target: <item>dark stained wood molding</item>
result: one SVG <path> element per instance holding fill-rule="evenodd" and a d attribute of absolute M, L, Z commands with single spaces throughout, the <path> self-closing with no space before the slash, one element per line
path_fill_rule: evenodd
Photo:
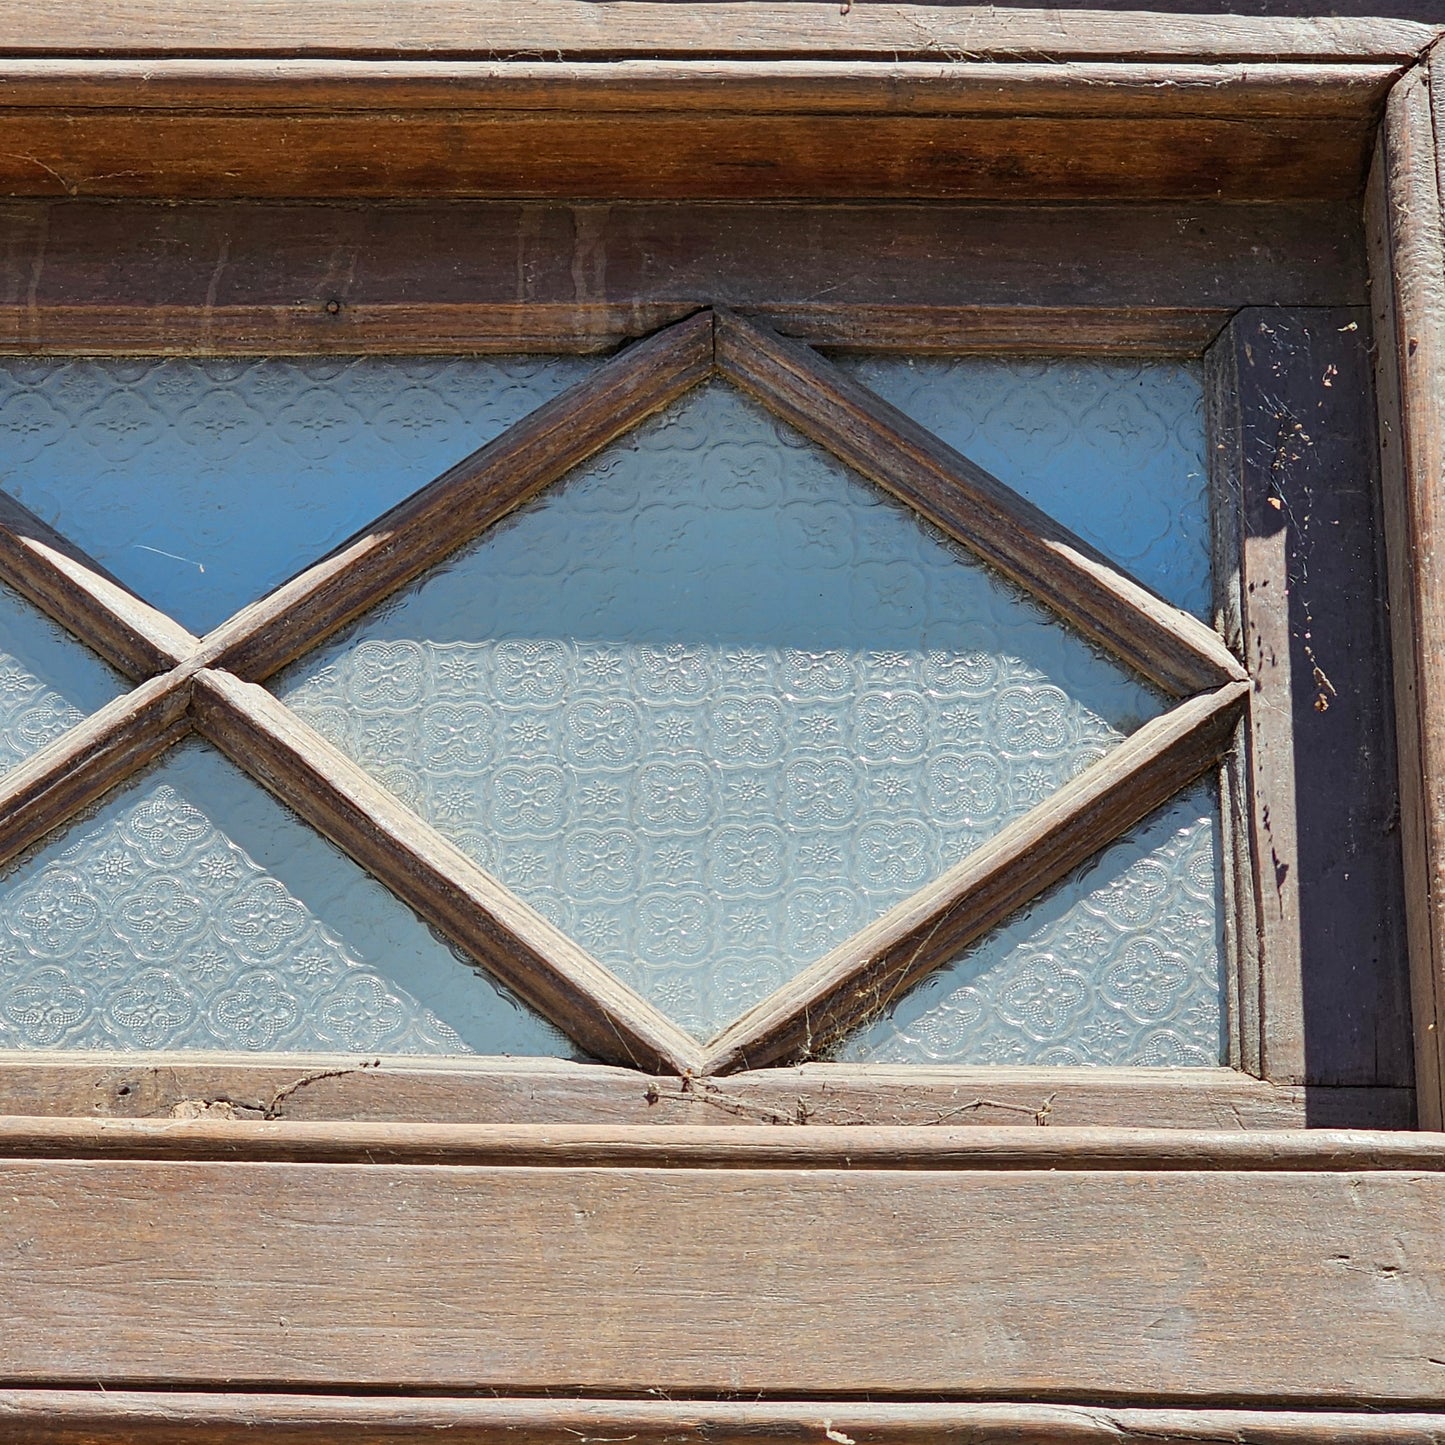
<path fill-rule="evenodd" d="M 1100 11 L 881 3 L 842 9 L 829 1 L 751 6 L 744 14 L 728 3 L 696 3 L 664 9 L 624 2 L 600 9 L 584 0 L 533 0 L 489 5 L 483 12 L 462 0 L 418 0 L 400 14 L 384 0 L 361 0 L 324 11 L 294 0 L 237 8 L 218 0 L 200 0 L 180 11 L 160 0 L 102 0 L 78 10 L 66 0 L 11 0 L 0 17 L 0 52 L 16 55 L 201 56 L 220 55 L 428 58 L 466 56 L 524 60 L 675 56 L 698 59 L 734 56 L 875 59 L 1046 61 L 1073 59 L 1362 62 L 1409 61 L 1419 56 L 1443 28 L 1428 4 L 1403 7 L 1413 20 L 1366 16 L 1320 19 L 1313 4 L 1281 4 L 1273 17 L 1218 13 L 1165 0 L 1152 11 Z"/>
<path fill-rule="evenodd" d="M 1233 733 L 1249 684 L 1237 681 L 1184 703 L 1140 728 L 1107 756 L 935 880 L 794 977 L 710 1041 L 703 1067 L 710 1074 L 824 1054 L 843 1034 L 877 1014 L 912 983 L 954 958 L 966 947 L 1095 854 L 1216 763 Z"/>
<path fill-rule="evenodd" d="M 394 112 L 355 114 L 0 109 L 0 194 L 13 196 L 151 198 L 552 198 L 610 200 L 897 198 L 1022 201 L 1041 195 L 1060 202 L 1349 198 L 1359 191 L 1368 161 L 1368 125 L 1326 117 L 1237 120 L 1214 117 L 1076 121 L 1067 117 L 891 115 L 751 116 L 692 113 Z"/>
<path fill-rule="evenodd" d="M 898 204 L 622 204 L 463 202 L 365 205 L 315 202 L 207 203 L 0 201 L 0 352 L 105 354 L 308 353 L 604 350 L 717 303 L 738 307 L 780 330 L 817 344 L 934 350 L 1136 350 L 1197 355 L 1242 305 L 1365 305 L 1365 266 L 1354 204 L 1113 206 Z M 867 254 L 868 266 L 839 265 L 840 258 Z"/>
<path fill-rule="evenodd" d="M 710 373 L 713 365 L 713 320 L 706 313 L 677 324 L 637 344 L 552 400 L 368 526 L 362 534 L 210 633 L 196 656 L 202 665 L 227 669 L 248 679 L 261 680 L 428 568 Z"/>
<path fill-rule="evenodd" d="M 1243 669 L 1210 627 L 1158 598 L 1053 519 L 928 431 L 809 349 L 722 310 L 717 317 L 718 372 L 1020 584 L 1037 599 L 1175 696 L 1186 696 L 1246 677 Z"/>
<path fill-rule="evenodd" d="M 1445 1117 L 1445 894 L 1439 882 L 1445 862 L 1445 736 L 1437 722 L 1445 713 L 1445 576 L 1437 558 L 1443 537 L 1441 479 L 1445 474 L 1445 429 L 1440 402 L 1445 393 L 1445 228 L 1426 75 L 1416 69 L 1393 89 L 1382 125 L 1366 205 L 1378 363 L 1379 424 L 1400 766 L 1400 789 L 1419 1117 L 1424 1127 L 1439 1127 Z"/>
<path fill-rule="evenodd" d="M 12 859 L 143 766 L 192 729 L 187 713 L 191 683 L 186 669 L 180 668 L 143 684 L 97 711 L 0 778 L 0 814 L 5 820 L 0 862 Z"/>
<path fill-rule="evenodd" d="M 192 703 L 197 729 L 245 770 L 587 1050 L 602 1060 L 681 1074 L 700 1065 L 700 1051 L 688 1035 L 625 986 L 557 928 L 496 881 L 259 686 L 244 683 L 226 673 L 204 670 L 196 673 Z"/>
<path fill-rule="evenodd" d="M 1445 1435 L 1445 1413 L 1415 1412 L 1133 1408 L 1094 1404 L 861 1402 L 849 1399 L 807 1402 L 771 1402 L 351 1396 L 91 1390 L 0 1390 L 0 1425 L 25 1445 L 191 1445 L 200 1437 L 212 1445 L 317 1445 L 324 1440 L 361 1438 L 373 1445 L 411 1445 L 443 1439 L 454 1445 L 567 1445 L 625 1438 L 639 1445 L 754 1445 L 759 1439 L 783 1445 L 817 1445 L 836 1434 L 875 1445 L 1154 1445 L 1172 1441 L 1182 1445 L 1309 1445 L 1437 1445 Z"/>
<path fill-rule="evenodd" d="M 0 1114 L 121 1118 L 233 1115 L 244 1119 L 380 1122 L 572 1123 L 687 1126 L 706 1124 L 953 1126 L 1028 1123 L 1055 1126 L 1147 1126 L 1217 1131 L 1322 1128 L 1410 1128 L 1414 1120 L 1410 1090 L 1281 1087 L 1229 1070 L 808 1065 L 737 1073 L 723 1078 L 656 1078 L 628 1069 L 552 1060 L 376 1060 L 344 1056 L 260 1057 L 173 1054 L 161 1059 L 89 1052 L 0 1057 Z"/>
<path fill-rule="evenodd" d="M 94 561 L 13 498 L 0 491 L 0 580 L 14 587 L 133 681 L 172 669 L 195 652 L 199 641 L 173 620 L 140 599 Z"/>

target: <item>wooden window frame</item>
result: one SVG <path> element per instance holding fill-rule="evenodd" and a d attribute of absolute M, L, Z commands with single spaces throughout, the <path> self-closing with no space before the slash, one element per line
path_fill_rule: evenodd
<path fill-rule="evenodd" d="M 403 1440 L 446 1428 L 463 1438 L 902 1439 L 1376 1439 L 1445 1429 L 1436 1340 L 1445 1314 L 1429 1278 L 1445 1185 L 1445 1139 L 1430 1134 L 1254 1130 L 1362 1116 L 1358 1098 L 1313 1108 L 1299 1038 L 1266 1022 L 1299 1015 L 1259 917 L 1259 1080 L 1015 1077 L 1002 1099 L 994 1074 L 758 1070 L 741 1085 L 540 1068 L 301 1071 L 280 1064 L 9 1062 L 0 1067 L 0 1190 L 14 1201 L 0 1240 L 27 1300 L 0 1399 L 27 1439 L 314 1438 L 367 1426 Z M 1445 907 L 1433 882 L 1445 844 L 1445 770 L 1438 759 L 1440 572 L 1431 550 L 1445 450 L 1445 290 L 1437 136 L 1424 69 L 1441 28 L 1402 22 L 979 12 L 863 5 L 855 28 L 822 23 L 837 6 L 667 6 L 667 18 L 556 1 L 484 19 L 444 3 L 415 13 L 402 40 L 380 0 L 349 11 L 342 59 L 312 52 L 315 16 L 273 6 L 260 36 L 241 12 L 196 13 L 214 58 L 144 4 L 74 15 L 56 1 L 4 23 L 1 183 L 20 196 L 10 216 L 32 284 L 0 305 L 0 334 L 12 350 L 271 349 L 282 334 L 298 349 L 393 349 L 416 331 L 415 294 L 405 281 L 352 305 L 343 264 L 288 300 L 264 277 L 232 306 L 218 301 L 222 266 L 198 296 L 176 286 L 117 305 L 115 276 L 55 239 L 89 194 L 108 194 L 124 227 L 150 197 L 447 196 L 724 197 L 763 174 L 775 193 L 901 204 L 942 194 L 1005 207 L 1042 196 L 1138 207 L 1282 197 L 1305 211 L 1364 180 L 1388 553 L 1418 1119 L 1429 1130 L 1442 1122 L 1439 995 Z M 1271 294 L 1199 285 L 1178 304 L 1100 299 L 1086 273 L 1031 310 L 1001 301 L 1018 282 L 1000 266 L 955 307 L 900 308 L 883 293 L 836 308 L 785 290 L 750 314 L 820 345 L 907 338 L 1030 350 L 1054 336 L 1172 351 L 1216 337 L 1215 379 L 1249 364 L 1248 306 L 1278 305 L 1308 268 L 1298 251 Z M 24 517 L 0 517 L 0 557 L 50 609 L 135 672 L 187 667 L 186 685 L 145 682 L 63 776 L 38 763 L 6 795 L 38 832 L 75 803 L 66 788 L 101 787 L 190 723 L 187 693 L 218 733 L 237 700 L 198 652 Z M 436 296 L 452 348 L 574 337 L 580 349 L 678 321 L 692 306 L 643 287 L 621 307 L 588 275 L 586 237 L 571 246 L 573 290 L 525 308 Z M 1280 564 L 1240 545 L 1241 591 L 1220 601 L 1226 633 L 1249 647 L 1290 623 L 1247 600 L 1251 570 Z M 1272 741 L 1258 706 L 1237 752 L 1234 805 L 1254 814 Z M 1267 895 L 1253 863 L 1237 873 L 1236 908 Z M 934 1127 L 748 1127 L 821 1118 Z M 769 1333 L 753 1342 L 743 1301 L 762 1291 Z M 1237 1324 L 1250 1311 L 1276 1319 L 1274 1344 Z M 1119 1128 L 1144 1098 L 1162 1131 Z M 494 50 L 557 52 L 557 61 L 495 61 Z M 192 1120 L 119 1118 L 191 1104 Z M 273 1278 L 253 1280 L 266 1248 L 284 1250 Z M 452 59 L 399 59 L 409 48 L 441 45 Z M 763 1248 L 739 1247 L 762 1217 Z"/>

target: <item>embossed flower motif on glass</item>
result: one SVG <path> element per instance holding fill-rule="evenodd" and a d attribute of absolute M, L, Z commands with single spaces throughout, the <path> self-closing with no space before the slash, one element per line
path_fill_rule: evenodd
<path fill-rule="evenodd" d="M 457 1054 L 470 1052 L 569 1055 L 567 1041 L 432 934 L 415 915 L 203 742 L 185 742 L 59 833 L 0 871 L 0 1049 L 40 1047 Z"/>
<path fill-rule="evenodd" d="M 1159 695 L 940 533 L 739 393 L 717 382 L 690 392 L 279 677 L 277 695 L 481 864 L 687 1029 L 707 1037 L 1068 782 L 1166 705 Z"/>

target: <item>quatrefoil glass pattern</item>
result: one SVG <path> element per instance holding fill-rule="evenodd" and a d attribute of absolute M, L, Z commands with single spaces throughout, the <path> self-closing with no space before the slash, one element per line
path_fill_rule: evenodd
<path fill-rule="evenodd" d="M 1212 784 L 1190 789 L 951 963 L 931 974 L 844 1043 L 835 1056 L 848 1062 L 1043 1065 L 1219 1066 L 1226 1046 L 1220 973 L 1224 955 L 1218 855 L 1219 802 Z"/>
<path fill-rule="evenodd" d="M 48 841 L 0 872 L 0 1048 L 113 1048 L 416 1054 L 576 1055 L 566 1039 L 444 944 L 411 911 L 207 745 L 189 740 Z"/>
<path fill-rule="evenodd" d="M 1200 367 L 1187 362 L 1107 362 L 1051 358 L 923 357 L 871 356 L 840 359 L 842 368 L 1043 509 L 1180 608 L 1208 618 L 1212 604 L 1210 521 Z"/>
<path fill-rule="evenodd" d="M 126 690 L 125 681 L 51 619 L 14 592 L 0 586 L 0 774 L 5 773 Z"/>
<path fill-rule="evenodd" d="M 597 365 L 579 358 L 311 358 L 0 360 L 0 486 L 111 571 L 130 588 L 194 632 L 204 632 L 296 573 Z"/>
<path fill-rule="evenodd" d="M 1062 786 L 1166 705 L 1159 695 L 923 521 L 733 389 L 715 382 L 689 393 L 281 677 L 277 695 L 456 843 L 685 1028 L 706 1037 Z"/>

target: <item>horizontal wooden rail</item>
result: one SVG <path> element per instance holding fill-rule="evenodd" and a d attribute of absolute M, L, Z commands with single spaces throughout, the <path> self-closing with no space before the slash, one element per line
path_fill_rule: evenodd
<path fill-rule="evenodd" d="M 717 1079 L 656 1078 L 631 1069 L 559 1060 L 453 1059 L 364 1059 L 342 1055 L 277 1056 L 192 1052 L 156 1058 L 96 1050 L 0 1055 L 0 1114 L 145 1118 L 229 1110 L 241 1118 L 396 1123 L 447 1120 L 510 1124 L 791 1125 L 987 1126 L 1037 1122 L 1057 1126 L 1150 1126 L 1216 1131 L 1346 1128 L 1409 1129 L 1413 1124 L 1413 1094 L 1408 1088 L 1280 1086 L 1227 1069 L 1208 1069 L 810 1064 L 792 1068 L 754 1070 Z"/>
<path fill-rule="evenodd" d="M 1196 1148 L 1173 1167 L 1088 1167 L 1090 1144 L 1034 1127 L 1009 1136 L 1007 1167 L 756 1167 L 808 1130 L 770 1130 L 732 1166 L 585 1162 L 460 1164 L 96 1158 L 0 1158 L 0 1250 L 9 1297 L 26 1303 L 7 1317 L 0 1386 L 647 1396 L 1075 1401 L 1360 1409 L 1441 1408 L 1445 1270 L 1438 1244 L 1445 1197 L 1439 1139 L 1299 1140 L 1295 1169 L 1248 1141 L 1160 1140 L 1153 1150 Z M 1213 1149 L 1234 1150 L 1231 1168 L 1204 1168 Z M 264 1126 L 228 1124 L 239 1139 Z M 998 1136 L 979 1134 L 978 1158 Z"/>
<path fill-rule="evenodd" d="M 879 61 L 866 65 L 839 59 L 630 59 L 597 61 L 369 59 L 108 58 L 104 60 L 0 57 L 0 104 L 7 108 L 94 108 L 359 111 L 371 109 L 468 109 L 629 112 L 683 110 L 710 113 L 890 113 L 902 107 L 908 114 L 1172 115 L 1368 117 L 1401 71 L 1398 63 L 1138 62 L 1078 61 L 1042 65 L 947 60 Z"/>
<path fill-rule="evenodd" d="M 94 1159 L 289 1162 L 545 1168 L 920 1170 L 932 1171 L 1051 1170 L 1188 1172 L 1251 1171 L 1330 1173 L 1389 1170 L 1445 1174 L 1445 1134 L 1360 1130 L 1237 1131 L 1172 1129 L 1041 1128 L 1036 1125 L 919 1128 L 901 1127 L 656 1126 L 432 1123 L 322 1123 L 255 1121 L 226 1117 L 217 1109 L 206 1115 L 161 1120 L 0 1117 L 0 1159 Z"/>
<path fill-rule="evenodd" d="M 808 57 L 1041 60 L 1134 57 L 1138 59 L 1349 61 L 1413 60 L 1442 29 L 1425 21 L 1376 17 L 1316 19 L 1314 5 L 1277 3 L 1273 15 L 1205 14 L 1167 0 L 1153 12 L 1078 12 L 1044 7 L 999 9 L 890 3 L 843 6 L 832 0 L 739 7 L 721 0 L 681 5 L 614 4 L 601 8 L 584 0 L 500 0 L 482 10 L 464 0 L 420 0 L 400 12 L 387 0 L 355 0 L 328 6 L 284 0 L 239 8 L 222 0 L 197 0 L 180 10 L 165 0 L 98 0 L 78 8 L 71 0 L 25 0 L 0 14 L 0 50 L 16 54 L 80 55 L 102 51 L 156 55 L 248 54 L 280 58 L 306 55 L 415 57 L 471 55 L 489 58 L 725 57 Z"/>
<path fill-rule="evenodd" d="M 1397 1412 L 1123 1408 L 1098 1404 L 860 1402 L 856 1400 L 760 1402 L 494 1398 L 371 1398 L 354 1396 L 34 1389 L 0 1391 L 0 1425 L 31 1445 L 192 1445 L 200 1437 L 210 1445 L 315 1445 L 335 1439 L 363 1439 L 373 1445 L 443 1440 L 452 1445 L 597 1445 L 618 1439 L 645 1445 L 819 1445 L 841 1440 L 870 1445 L 1116 1445 L 1221 1445 L 1380 1445 L 1436 1445 L 1445 1435 L 1445 1412 Z"/>

